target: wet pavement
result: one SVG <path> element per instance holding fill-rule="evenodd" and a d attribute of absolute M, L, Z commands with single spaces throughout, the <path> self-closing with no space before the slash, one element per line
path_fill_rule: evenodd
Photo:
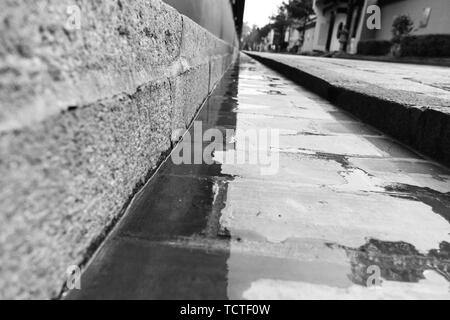
<path fill-rule="evenodd" d="M 351 90 L 395 101 L 412 106 L 421 106 L 429 108 L 437 107 L 445 113 L 450 101 L 450 81 L 448 67 L 399 63 L 349 59 L 314 57 L 298 55 L 253 52 L 249 52 L 250 54 L 272 59 L 296 68 L 339 86 L 343 86 Z"/>
<path fill-rule="evenodd" d="M 223 153 L 214 151 L 214 164 L 174 164 L 172 158 L 167 159 L 157 173 L 135 198 L 126 214 L 90 263 L 81 278 L 81 290 L 71 291 L 65 298 L 72 299 L 353 299 L 450 299 L 450 170 L 427 159 L 352 117 L 334 106 L 246 56 L 241 56 L 240 61 L 230 69 L 198 115 L 204 129 L 215 128 L 225 133 L 227 129 L 279 130 L 279 143 L 269 146 L 267 151 L 278 159 L 278 170 L 271 175 L 263 174 L 262 165 L 224 161 Z M 246 150 L 245 137 L 237 134 L 223 143 L 227 153 L 244 148 L 248 157 L 256 151 L 249 146 Z M 172 152 L 184 152 L 207 148 L 209 143 L 183 139 Z"/>

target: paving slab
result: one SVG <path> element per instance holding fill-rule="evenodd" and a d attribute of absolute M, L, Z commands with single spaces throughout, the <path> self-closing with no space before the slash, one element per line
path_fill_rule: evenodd
<path fill-rule="evenodd" d="M 264 150 L 277 165 L 275 173 L 263 174 L 264 163 L 230 161 L 222 155 L 244 151 L 247 156 L 258 154 L 260 150 L 246 143 L 246 137 L 237 133 L 219 144 L 224 150 L 214 149 L 211 155 L 214 163 L 176 164 L 170 156 L 132 202 L 123 218 L 82 274 L 82 289 L 67 292 L 66 299 L 168 299 L 430 299 L 449 299 L 450 241 L 450 172 L 448 168 L 423 156 L 366 124 L 362 123 L 327 101 L 297 85 L 278 73 L 243 55 L 219 84 L 197 117 L 205 129 L 215 128 L 222 133 L 229 129 L 256 130 L 279 129 L 280 145 L 271 139 Z M 186 134 L 171 154 L 206 150 L 210 141 L 188 141 Z M 374 287 L 370 281 L 371 267 L 380 270 L 379 284 Z M 266 90 L 274 80 L 282 83 L 276 96 Z M 248 112 L 248 105 L 265 107 L 265 114 Z M 195 125 L 188 132 L 195 135 Z"/>
<path fill-rule="evenodd" d="M 312 57 L 293 55 L 252 52 L 247 52 L 248 54 L 323 97 L 344 110 L 348 111 L 366 123 L 368 123 L 436 160 L 448 165 L 450 164 L 450 69 L 446 67 L 355 60 Z"/>

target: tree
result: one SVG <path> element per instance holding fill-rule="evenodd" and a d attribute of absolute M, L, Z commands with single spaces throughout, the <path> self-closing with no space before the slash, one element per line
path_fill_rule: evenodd
<path fill-rule="evenodd" d="M 301 36 L 302 42 L 304 38 L 306 30 L 306 26 L 309 21 L 310 15 L 314 14 L 313 5 L 313 0 L 289 0 L 289 3 L 283 3 L 284 7 L 285 7 L 290 24 L 297 21 L 302 21 L 302 27 L 297 29 L 302 32 L 302 38 Z"/>
<path fill-rule="evenodd" d="M 277 14 L 270 17 L 271 23 L 271 28 L 275 30 L 276 34 L 274 41 L 276 45 L 280 47 L 282 49 L 284 49 L 285 45 L 284 40 L 284 34 L 286 30 L 290 23 L 288 19 L 287 10 L 285 6 L 285 2 L 278 8 L 278 12 Z"/>
<path fill-rule="evenodd" d="M 407 14 L 403 14 L 396 17 L 394 20 L 392 27 L 392 32 L 393 36 L 392 41 L 393 44 L 391 49 L 391 53 L 396 57 L 398 57 L 402 55 L 401 49 L 401 45 L 402 39 L 408 35 L 413 29 L 414 24 L 411 18 Z"/>
<path fill-rule="evenodd" d="M 284 36 L 286 30 L 291 24 L 303 21 L 303 38 L 309 16 L 314 13 L 312 6 L 314 0 L 290 0 L 286 3 L 285 1 L 278 9 L 278 12 L 274 15 L 270 17 L 270 23 L 259 29 L 255 26 L 249 31 L 249 27 L 244 25 L 243 38 L 243 44 L 244 48 L 253 48 L 262 42 L 262 39 L 266 37 L 273 28 L 276 33 L 276 38 L 274 39 L 274 43 L 283 49 L 285 47 Z"/>
<path fill-rule="evenodd" d="M 271 23 L 272 28 L 280 32 L 282 32 L 286 27 L 289 23 L 286 9 L 283 5 L 278 8 L 278 12 L 277 14 L 270 17 Z"/>
<path fill-rule="evenodd" d="M 312 7 L 313 1 L 311 0 L 291 0 L 287 3 L 282 4 L 285 6 L 288 16 L 290 20 L 296 19 L 300 20 L 301 19 L 307 18 L 312 14 L 314 13 L 313 6 Z"/>
<path fill-rule="evenodd" d="M 244 38 L 246 37 L 251 33 L 252 29 L 248 24 L 249 23 L 245 22 L 243 23 L 242 32 L 242 37 Z"/>
<path fill-rule="evenodd" d="M 244 50 L 248 50 L 249 49 L 254 50 L 258 44 L 259 45 L 262 42 L 263 38 L 267 36 L 270 31 L 272 27 L 271 24 L 268 24 L 263 27 L 259 28 L 255 25 L 254 24 L 250 30 L 249 26 L 247 30 L 244 34 L 243 39 L 243 46 Z"/>
<path fill-rule="evenodd" d="M 261 39 L 266 37 L 269 33 L 272 28 L 272 26 L 269 22 L 269 24 L 267 24 L 263 27 L 260 29 L 260 33 L 259 34 Z"/>
<path fill-rule="evenodd" d="M 255 46 L 258 42 L 259 38 L 259 30 L 256 25 L 252 25 L 254 26 L 250 29 L 249 26 L 247 31 L 246 29 L 246 31 L 243 38 L 243 46 L 244 50 L 248 50 L 249 49 L 253 50 Z"/>

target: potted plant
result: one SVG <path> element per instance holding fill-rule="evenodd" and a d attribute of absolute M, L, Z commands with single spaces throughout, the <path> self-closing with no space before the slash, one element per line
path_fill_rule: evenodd
<path fill-rule="evenodd" d="M 392 41 L 393 44 L 391 48 L 391 54 L 395 57 L 399 57 L 402 55 L 401 48 L 401 43 L 404 37 L 406 37 L 413 29 L 414 23 L 408 14 L 404 14 L 396 17 L 393 22 L 392 28 L 392 32 L 393 36 Z"/>

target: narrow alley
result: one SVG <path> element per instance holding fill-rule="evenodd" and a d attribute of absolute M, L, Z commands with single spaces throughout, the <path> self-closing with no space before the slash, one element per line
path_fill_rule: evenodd
<path fill-rule="evenodd" d="M 221 163 L 217 154 L 213 154 L 214 164 L 174 164 L 170 155 L 143 189 L 135 196 L 126 213 L 89 264 L 81 277 L 82 290 L 70 291 L 66 299 L 264 299 L 450 299 L 450 170 L 424 157 L 358 120 L 319 97 L 241 53 L 239 61 L 232 65 L 199 112 L 196 120 L 202 122 L 203 130 L 214 128 L 223 132 L 229 129 L 279 129 L 279 146 L 269 148 L 279 159 L 278 171 L 272 175 L 263 175 L 258 164 Z M 239 148 L 242 143 L 238 135 L 225 143 L 228 148 Z M 208 144 L 204 142 L 182 140 L 171 153 L 175 153 L 186 144 Z"/>

